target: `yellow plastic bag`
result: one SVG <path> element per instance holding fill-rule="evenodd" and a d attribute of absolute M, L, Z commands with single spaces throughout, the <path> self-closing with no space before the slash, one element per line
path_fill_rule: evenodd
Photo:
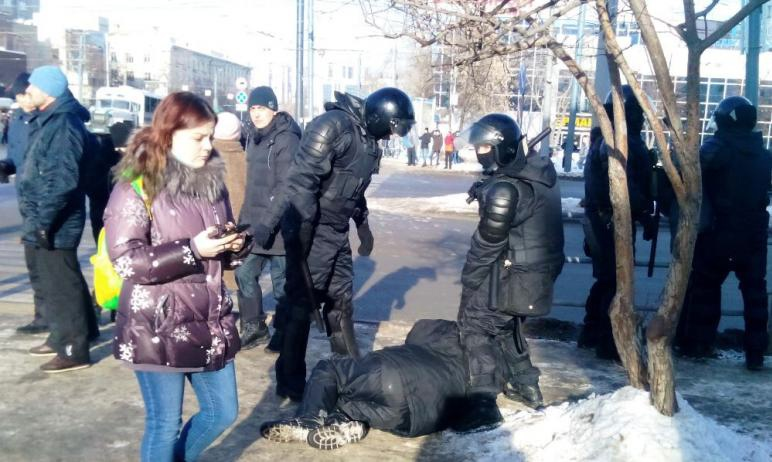
<path fill-rule="evenodd" d="M 123 280 L 116 271 L 108 254 L 105 229 L 103 228 L 100 232 L 98 237 L 96 254 L 90 257 L 90 261 L 93 265 L 94 281 L 94 288 L 97 304 L 105 310 L 117 310 L 122 286 Z M 146 195 L 143 190 L 142 177 L 139 177 L 130 184 L 136 193 L 142 198 L 150 217 L 150 205 Z"/>

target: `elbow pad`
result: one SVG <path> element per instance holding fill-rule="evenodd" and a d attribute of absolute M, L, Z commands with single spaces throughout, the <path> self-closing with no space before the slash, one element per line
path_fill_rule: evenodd
<path fill-rule="evenodd" d="M 510 228 L 515 216 L 518 198 L 517 190 L 514 185 L 506 182 L 500 182 L 491 186 L 486 195 L 485 202 L 479 227 L 480 236 L 486 241 L 492 243 L 500 242 L 508 238 Z"/>

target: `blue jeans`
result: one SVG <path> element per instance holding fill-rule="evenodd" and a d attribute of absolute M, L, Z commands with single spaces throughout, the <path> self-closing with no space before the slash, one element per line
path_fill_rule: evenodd
<path fill-rule="evenodd" d="M 286 278 L 286 257 L 282 255 L 275 255 L 255 254 L 251 253 L 235 271 L 235 276 L 239 291 L 239 309 L 243 322 L 259 322 L 264 321 L 266 317 L 262 303 L 263 296 L 259 281 L 260 276 L 266 264 L 270 261 L 270 271 L 274 297 L 277 301 L 284 297 L 284 289 Z"/>
<path fill-rule="evenodd" d="M 142 440 L 140 461 L 145 462 L 164 462 L 178 460 L 195 461 L 204 450 L 235 421 L 238 415 L 238 402 L 234 362 L 230 361 L 222 370 L 207 372 L 188 373 L 135 371 L 143 398 L 146 411 L 145 431 Z M 182 409 L 185 383 L 186 379 L 190 382 L 199 402 L 199 412 L 192 416 L 180 431 L 182 424 Z"/>

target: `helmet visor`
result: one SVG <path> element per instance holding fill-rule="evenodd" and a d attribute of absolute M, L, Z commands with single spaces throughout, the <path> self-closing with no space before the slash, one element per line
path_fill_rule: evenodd
<path fill-rule="evenodd" d="M 415 119 L 408 119 L 392 118 L 390 123 L 392 131 L 392 133 L 397 135 L 401 137 L 409 133 L 415 123 Z"/>
<path fill-rule="evenodd" d="M 463 145 L 470 145 L 477 146 L 484 145 L 497 146 L 504 138 L 501 132 L 495 128 L 489 125 L 477 122 L 460 132 L 457 138 Z"/>

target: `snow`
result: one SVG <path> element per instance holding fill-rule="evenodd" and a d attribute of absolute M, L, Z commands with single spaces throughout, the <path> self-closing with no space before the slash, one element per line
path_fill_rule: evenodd
<path fill-rule="evenodd" d="M 478 205 L 476 201 L 469 204 L 466 201 L 469 196 L 465 193 L 429 197 L 368 198 L 368 209 L 389 212 L 399 211 L 399 213 L 423 216 L 437 214 L 457 214 L 478 216 Z M 583 208 L 579 206 L 581 199 L 571 197 L 562 199 L 563 214 L 568 217 L 581 217 L 584 213 Z"/>
<path fill-rule="evenodd" d="M 759 441 L 736 432 L 699 413 L 679 395 L 680 410 L 673 418 L 660 415 L 649 402 L 649 393 L 628 386 L 606 395 L 593 395 L 581 401 L 548 407 L 541 411 L 506 411 L 505 422 L 498 428 L 487 432 L 461 435 L 450 432 L 443 433 L 443 444 L 451 445 L 447 451 L 470 454 L 478 461 L 623 461 L 627 462 L 692 461 L 736 461 L 759 462 L 772 460 L 772 443 Z"/>

